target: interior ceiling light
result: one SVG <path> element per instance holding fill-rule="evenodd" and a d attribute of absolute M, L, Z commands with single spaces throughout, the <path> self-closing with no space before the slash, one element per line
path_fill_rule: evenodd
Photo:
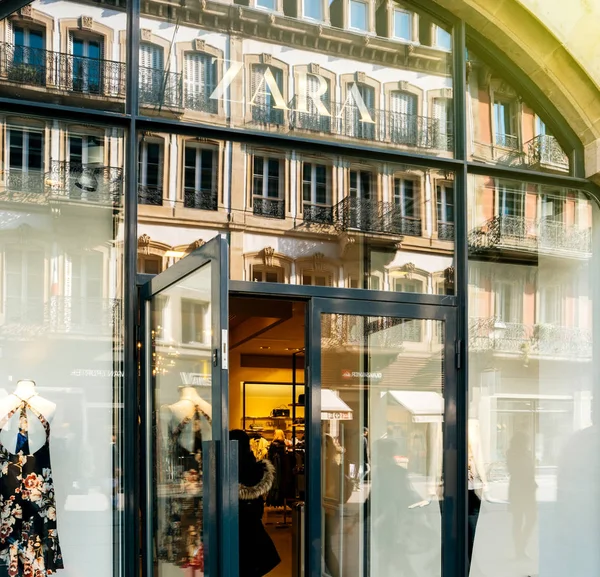
<path fill-rule="evenodd" d="M 260 346 L 260 349 L 263 350 L 268 350 L 272 347 L 268 346 Z"/>

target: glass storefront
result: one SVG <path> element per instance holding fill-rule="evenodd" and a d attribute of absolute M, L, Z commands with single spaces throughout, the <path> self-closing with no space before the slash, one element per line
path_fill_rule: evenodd
<path fill-rule="evenodd" d="M 324 0 L 34 0 L 0 19 L 0 575 L 122 577 L 457 577 L 592 576 L 600 569 L 595 538 L 599 531 L 598 456 L 595 329 L 598 324 L 596 257 L 599 194 L 583 177 L 586 134 L 572 119 L 589 101 L 571 105 L 536 86 L 539 76 L 519 68 L 474 29 L 466 11 L 452 14 L 431 2 Z"/>

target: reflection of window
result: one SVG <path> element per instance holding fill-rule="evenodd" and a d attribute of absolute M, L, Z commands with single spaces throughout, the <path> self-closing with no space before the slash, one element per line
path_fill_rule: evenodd
<path fill-rule="evenodd" d="M 441 98 L 434 98 L 432 103 L 433 111 L 433 117 L 435 122 L 434 129 L 435 146 L 443 150 L 451 150 L 453 146 L 452 135 L 453 102 L 451 98 Z"/>
<path fill-rule="evenodd" d="M 515 189 L 512 184 L 506 183 L 499 181 L 497 185 L 498 203 L 499 216 L 521 216 L 523 209 L 523 193 L 520 189 Z"/>
<path fill-rule="evenodd" d="M 303 200 L 305 204 L 330 205 L 329 184 L 330 177 L 328 167 L 320 164 L 305 162 L 303 165 L 303 175 L 302 179 L 303 193 Z"/>
<path fill-rule="evenodd" d="M 498 320 L 508 323 L 520 323 L 522 320 L 522 304 L 521 306 L 522 288 L 519 284 L 512 282 L 496 281 L 494 284 L 494 293 L 495 315 Z"/>
<path fill-rule="evenodd" d="M 276 0 L 257 0 L 255 5 L 259 8 L 262 8 L 270 10 L 275 10 L 276 8 Z"/>
<path fill-rule="evenodd" d="M 412 41 L 413 36 L 412 31 L 412 14 L 403 10 L 395 9 L 393 14 L 394 38 L 408 41 Z"/>
<path fill-rule="evenodd" d="M 139 60 L 140 88 L 140 100 L 145 104 L 156 105 L 163 104 L 168 96 L 169 86 L 164 71 L 164 51 L 162 47 L 151 43 L 143 43 L 140 45 Z"/>
<path fill-rule="evenodd" d="M 76 91 L 96 94 L 100 94 L 102 89 L 102 66 L 101 61 L 103 57 L 103 43 L 102 39 L 78 35 L 71 33 L 69 37 L 70 43 L 70 52 L 73 56 L 72 73 L 73 90 Z"/>
<path fill-rule="evenodd" d="M 561 314 L 562 304 L 560 287 L 556 286 L 545 286 L 540 288 L 539 318 L 539 322 L 543 324 L 553 324 L 557 325 L 561 324 Z"/>
<path fill-rule="evenodd" d="M 94 164 L 102 164 L 104 159 L 103 148 L 104 144 L 103 139 L 95 136 L 87 136 L 69 135 L 68 140 L 68 155 L 71 168 L 83 165 Z"/>
<path fill-rule="evenodd" d="M 206 339 L 206 335 L 207 329 L 210 325 L 209 321 L 207 317 L 209 310 L 208 303 L 187 299 L 182 299 L 181 303 L 182 319 L 182 341 L 185 343 L 204 343 Z"/>
<path fill-rule="evenodd" d="M 546 221 L 563 222 L 563 214 L 565 206 L 565 199 L 557 196 L 543 194 L 541 198 L 541 213 L 542 219 Z"/>
<path fill-rule="evenodd" d="M 275 218 L 284 218 L 284 201 L 282 197 L 282 187 L 281 160 L 276 158 L 272 158 L 255 155 L 252 160 L 252 182 L 253 210 L 254 214 Z"/>
<path fill-rule="evenodd" d="M 139 204 L 161 205 L 163 194 L 162 190 L 163 150 L 163 143 L 145 141 L 141 141 L 139 148 Z"/>
<path fill-rule="evenodd" d="M 67 283 L 70 279 L 71 294 L 70 299 L 70 317 L 69 322 L 77 324 L 90 324 L 97 325 L 101 324 L 103 287 L 103 255 L 97 251 L 92 253 L 71 255 L 67 260 Z"/>
<path fill-rule="evenodd" d="M 438 237 L 442 240 L 454 240 L 454 193 L 453 186 L 448 184 L 438 184 L 436 187 L 436 210 L 438 233 Z"/>
<path fill-rule="evenodd" d="M 400 178 L 394 178 L 394 204 L 399 210 L 401 216 L 414 218 L 414 217 L 418 216 L 418 207 L 415 188 L 415 183 L 413 180 Z"/>
<path fill-rule="evenodd" d="M 416 95 L 400 91 L 393 91 L 390 96 L 390 135 L 393 142 L 399 144 L 416 145 L 418 140 L 417 107 L 417 99 Z"/>
<path fill-rule="evenodd" d="M 375 100 L 375 91 L 373 87 L 364 84 L 354 83 L 357 89 L 364 106 L 367 110 L 367 116 L 359 107 L 359 103 L 355 101 L 355 97 L 350 91 L 352 84 L 348 85 L 348 93 L 347 100 L 345 107 L 346 136 L 367 139 L 373 139 L 375 136 L 375 130 L 377 119 L 374 112 Z"/>
<path fill-rule="evenodd" d="M 162 264 L 162 259 L 157 256 L 147 256 L 143 257 L 138 257 L 138 271 L 143 274 L 158 274 L 161 272 Z"/>
<path fill-rule="evenodd" d="M 266 282 L 279 283 L 283 282 L 283 270 L 278 267 L 274 267 L 252 266 L 252 282 Z"/>
<path fill-rule="evenodd" d="M 194 52 L 185 54 L 185 98 L 186 108 L 206 112 L 217 113 L 217 99 L 211 99 L 210 96 L 216 88 L 217 82 L 217 63 L 215 58 L 208 54 Z"/>
<path fill-rule="evenodd" d="M 43 178 L 42 174 L 44 138 L 41 132 L 11 128 L 8 131 L 8 143 L 9 147 L 8 160 L 7 186 L 11 190 L 26 192 L 43 192 Z"/>
<path fill-rule="evenodd" d="M 349 189 L 350 197 L 367 200 L 371 199 L 372 189 L 372 174 L 370 171 L 360 170 L 350 170 L 350 185 Z"/>
<path fill-rule="evenodd" d="M 350 0 L 350 28 L 355 30 L 366 31 L 368 30 L 368 4 L 358 0 Z"/>
<path fill-rule="evenodd" d="M 252 66 L 250 87 L 251 91 L 252 120 L 259 123 L 272 124 L 282 124 L 284 116 L 282 108 L 276 108 L 277 105 L 266 75 L 270 72 L 280 95 L 284 96 L 283 83 L 284 76 L 282 69 L 270 66 L 256 64 Z"/>
<path fill-rule="evenodd" d="M 302 285 L 321 286 L 331 286 L 331 275 L 325 272 L 317 271 L 303 271 L 302 276 Z"/>
<path fill-rule="evenodd" d="M 545 124 L 542 120 L 538 115 L 535 115 L 535 135 L 538 136 L 546 135 L 548 132 Z"/>
<path fill-rule="evenodd" d="M 26 324 L 37 324 L 43 322 L 44 312 L 44 253 L 40 250 L 24 250 L 12 247 L 8 247 L 4 254 L 5 262 L 5 296 L 4 311 L 8 322 L 14 322 Z"/>
<path fill-rule="evenodd" d="M 44 85 L 46 80 L 46 59 L 44 33 L 40 30 L 38 30 L 15 26 L 13 30 L 14 40 L 13 66 L 8 69 L 9 79 L 30 84 L 39 85 Z"/>
<path fill-rule="evenodd" d="M 434 28 L 434 43 L 435 47 L 442 50 L 451 51 L 452 47 L 452 38 L 451 34 L 439 26 L 435 25 Z"/>
<path fill-rule="evenodd" d="M 423 289 L 423 282 L 417 279 L 399 278 L 395 278 L 393 281 L 393 290 L 397 292 L 420 293 L 424 292 Z"/>
<path fill-rule="evenodd" d="M 187 144 L 185 148 L 184 165 L 184 206 L 187 208 L 194 208 L 208 210 L 217 210 L 216 175 L 216 154 L 215 150 L 209 149 Z"/>
<path fill-rule="evenodd" d="M 494 101 L 495 142 L 499 146 L 510 148 L 518 148 L 518 142 L 516 124 L 516 103 L 509 101 Z"/>
<path fill-rule="evenodd" d="M 323 5 L 322 0 L 303 0 L 304 17 L 317 20 L 323 20 Z"/>

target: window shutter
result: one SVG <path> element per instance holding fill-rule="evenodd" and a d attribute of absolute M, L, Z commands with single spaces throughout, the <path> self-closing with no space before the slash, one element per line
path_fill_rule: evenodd
<path fill-rule="evenodd" d="M 416 99 L 414 95 L 407 93 L 397 91 L 392 93 L 391 98 L 391 108 L 392 112 L 404 114 L 411 116 L 416 115 Z"/>
<path fill-rule="evenodd" d="M 13 24 L 11 20 L 10 19 L 6 19 L 6 25 L 5 29 L 6 41 L 9 44 L 14 44 L 14 37 Z"/>
<path fill-rule="evenodd" d="M 68 54 L 72 55 L 74 54 L 73 49 L 73 33 L 71 32 L 69 32 L 68 39 Z"/>
<path fill-rule="evenodd" d="M 262 81 L 264 76 L 264 66 L 254 65 L 252 69 L 251 80 L 251 98 L 254 98 L 254 106 L 264 106 L 266 102 L 264 91 L 264 85 L 262 88 L 260 94 L 255 94 Z"/>

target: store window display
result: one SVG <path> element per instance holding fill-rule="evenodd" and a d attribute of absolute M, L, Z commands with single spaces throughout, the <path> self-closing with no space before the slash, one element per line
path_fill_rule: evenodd
<path fill-rule="evenodd" d="M 56 405 L 37 393 L 35 381 L 23 380 L 18 383 L 15 391 L 0 404 L 0 413 L 5 415 L 0 421 L 0 501 L 2 505 L 2 524 L 0 528 L 0 559 L 8 566 L 8 575 L 34 575 L 45 577 L 64 567 L 57 531 L 56 504 L 49 449 L 50 423 L 55 413 Z M 40 433 L 33 427 L 31 431 L 31 445 L 28 413 L 35 416 L 43 428 L 43 441 L 37 438 Z M 12 443 L 5 442 L 5 438 L 11 436 Z"/>

